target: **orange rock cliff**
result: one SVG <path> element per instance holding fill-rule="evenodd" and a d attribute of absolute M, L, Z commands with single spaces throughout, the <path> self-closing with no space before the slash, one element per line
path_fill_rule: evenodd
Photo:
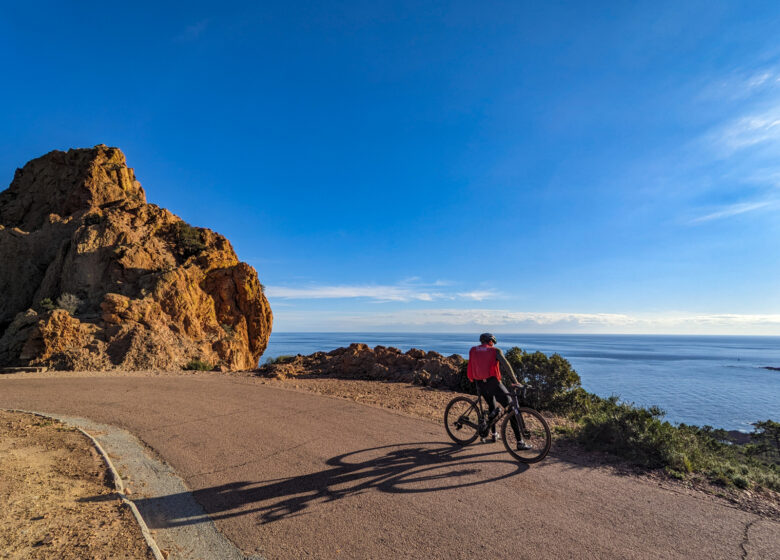
<path fill-rule="evenodd" d="M 143 369 L 176 369 L 195 359 L 226 370 L 254 368 L 267 345 L 272 325 L 272 313 L 255 270 L 238 259 L 229 241 L 212 230 L 192 227 L 167 210 L 146 202 L 145 193 L 119 149 L 100 145 L 93 148 L 50 152 L 18 169 L 9 188 L 0 193 L 0 366 L 37 366 L 68 370 Z"/>

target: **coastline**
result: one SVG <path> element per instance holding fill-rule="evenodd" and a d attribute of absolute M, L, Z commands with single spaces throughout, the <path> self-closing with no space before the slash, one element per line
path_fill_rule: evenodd
<path fill-rule="evenodd" d="M 497 333 L 500 347 L 506 351 L 514 345 L 531 352 L 538 350 L 548 355 L 556 352 L 569 361 L 582 379 L 583 388 L 603 398 L 616 395 L 622 400 L 646 407 L 658 406 L 666 412 L 666 419 L 673 423 L 714 427 L 746 433 L 752 431 L 754 422 L 780 417 L 780 376 L 764 366 L 780 363 L 780 337 L 765 336 L 667 335 L 517 334 Z M 404 351 L 413 348 L 436 351 L 446 356 L 457 353 L 463 357 L 474 342 L 474 334 L 442 333 L 361 333 L 284 332 L 272 334 L 261 363 L 281 355 L 308 355 L 316 351 L 327 351 L 357 342 L 398 348 Z"/>

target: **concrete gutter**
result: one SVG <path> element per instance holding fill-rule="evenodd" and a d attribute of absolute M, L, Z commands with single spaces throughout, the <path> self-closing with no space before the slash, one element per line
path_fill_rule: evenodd
<path fill-rule="evenodd" d="M 184 482 L 171 467 L 153 455 L 143 443 L 127 431 L 108 425 L 95 423 L 88 419 L 16 409 L 2 409 L 11 412 L 19 412 L 57 420 L 77 429 L 89 438 L 111 472 L 117 494 L 133 513 L 144 537 L 156 560 L 212 560 L 216 558 L 227 560 L 262 560 L 257 556 L 246 556 L 218 531 L 210 517 L 195 500 Z M 131 483 L 125 483 L 120 473 Z"/>

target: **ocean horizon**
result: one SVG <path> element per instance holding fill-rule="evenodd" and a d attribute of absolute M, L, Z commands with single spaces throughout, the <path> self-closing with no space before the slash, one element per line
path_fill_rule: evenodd
<path fill-rule="evenodd" d="M 728 430 L 752 431 L 754 422 L 770 419 L 780 420 L 780 372 L 765 368 L 780 367 L 780 337 L 772 336 L 573 334 L 527 334 L 495 333 L 504 352 L 515 345 L 529 352 L 558 353 L 569 361 L 580 376 L 583 388 L 602 397 L 617 395 L 621 400 L 643 406 L 657 405 L 666 411 L 665 420 L 701 426 L 707 425 Z M 415 348 L 447 354 L 467 355 L 470 347 L 478 343 L 474 333 L 356 332 L 273 332 L 261 361 L 282 355 L 309 354 L 318 351 L 327 351 L 357 342 L 398 348 L 403 351 Z"/>

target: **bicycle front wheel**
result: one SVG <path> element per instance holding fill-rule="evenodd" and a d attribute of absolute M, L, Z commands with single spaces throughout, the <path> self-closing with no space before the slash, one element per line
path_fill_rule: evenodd
<path fill-rule="evenodd" d="M 541 414 L 535 410 L 530 408 L 520 407 L 516 415 L 508 414 L 503 421 L 501 428 L 502 438 L 507 451 L 517 460 L 526 463 L 535 463 L 545 458 L 551 446 L 551 433 L 547 422 Z M 517 418 L 520 435 L 519 440 L 511 424 L 511 418 Z"/>
<path fill-rule="evenodd" d="M 474 441 L 478 437 L 479 423 L 479 413 L 476 400 L 472 400 L 466 397 L 456 397 L 447 405 L 444 415 L 444 421 L 446 430 L 451 439 L 460 445 L 466 445 Z"/>

